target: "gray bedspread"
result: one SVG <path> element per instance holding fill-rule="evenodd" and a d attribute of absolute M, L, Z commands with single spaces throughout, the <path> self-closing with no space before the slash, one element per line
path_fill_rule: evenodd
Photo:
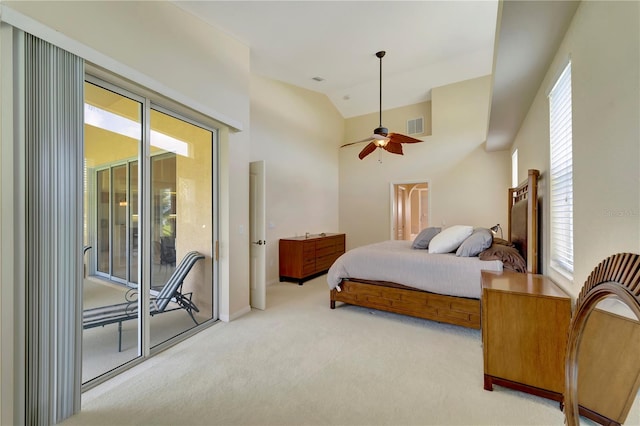
<path fill-rule="evenodd" d="M 481 292 L 481 270 L 502 271 L 502 262 L 498 260 L 488 261 L 483 261 L 476 257 L 457 257 L 455 253 L 443 254 L 429 254 L 427 250 L 416 250 L 411 248 L 411 241 L 390 240 L 356 248 L 348 251 L 336 260 L 329 270 L 327 276 L 327 282 L 332 290 L 345 278 L 357 278 L 365 280 L 388 281 L 435 293 L 446 295 L 479 299 Z"/>

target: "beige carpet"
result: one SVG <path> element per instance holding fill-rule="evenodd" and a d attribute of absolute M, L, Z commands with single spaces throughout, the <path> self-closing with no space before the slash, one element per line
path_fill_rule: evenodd
<path fill-rule="evenodd" d="M 118 351 L 118 323 L 114 324 L 83 330 L 83 358 L 82 381 L 86 382 L 119 366 L 138 357 L 138 320 L 132 320 L 122 323 L 122 351 Z M 84 280 L 83 295 L 83 307 L 87 309 L 95 307 L 126 302 L 125 294 L 128 288 L 94 277 L 90 277 Z M 150 339 L 152 345 L 159 344 L 181 333 L 194 327 L 194 323 L 185 310 L 180 309 L 153 316 L 150 320 L 151 334 Z M 207 318 L 202 311 L 201 314 L 195 313 L 198 322 L 204 322 Z"/>
<path fill-rule="evenodd" d="M 254 311 L 231 323 L 220 323 L 84 394 L 82 412 L 66 421 L 65 425 L 328 425 L 563 425 L 564 417 L 556 402 L 499 387 L 492 392 L 483 390 L 483 367 L 480 331 L 348 306 L 330 310 L 325 276 L 299 286 L 288 282 L 268 287 L 266 311 Z"/>

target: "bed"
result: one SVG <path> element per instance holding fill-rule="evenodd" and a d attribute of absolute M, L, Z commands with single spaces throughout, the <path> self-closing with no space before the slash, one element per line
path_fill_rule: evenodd
<path fill-rule="evenodd" d="M 335 309 L 338 302 L 427 319 L 476 329 L 480 329 L 480 294 L 481 290 L 480 269 L 502 270 L 503 264 L 502 260 L 481 260 L 470 257 L 458 257 L 454 254 L 430 254 L 410 248 L 412 242 L 396 241 L 387 241 L 348 251 L 331 266 L 327 276 L 330 292 L 330 308 Z M 518 187 L 508 189 L 508 220 L 506 241 L 521 254 L 524 264 L 522 272 L 538 273 L 538 186 L 539 170 L 528 170 L 528 178 Z M 419 257 L 430 256 L 437 259 L 428 266 L 408 267 L 411 262 L 420 262 Z M 356 267 L 344 267 L 351 257 L 360 257 L 363 261 Z M 435 268 L 432 273 L 423 268 Z M 344 270 L 355 271 L 349 274 Z M 368 256 L 369 266 L 365 263 Z"/>

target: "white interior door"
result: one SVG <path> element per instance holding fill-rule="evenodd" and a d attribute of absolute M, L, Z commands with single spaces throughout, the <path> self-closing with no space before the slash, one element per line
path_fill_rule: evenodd
<path fill-rule="evenodd" d="M 251 243 L 250 254 L 251 258 L 250 273 L 250 302 L 252 307 L 263 310 L 266 308 L 266 242 L 265 238 L 266 234 L 265 229 L 266 216 L 265 209 L 265 166 L 264 161 L 250 162 L 250 239 Z"/>

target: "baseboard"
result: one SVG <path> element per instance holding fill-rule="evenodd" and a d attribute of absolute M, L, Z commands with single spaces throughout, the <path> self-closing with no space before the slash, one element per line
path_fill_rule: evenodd
<path fill-rule="evenodd" d="M 234 320 L 250 312 L 252 307 L 248 305 L 243 308 L 238 311 L 237 311 L 230 315 L 226 315 L 222 314 L 220 316 L 220 320 L 224 322 L 229 322 Z"/>

